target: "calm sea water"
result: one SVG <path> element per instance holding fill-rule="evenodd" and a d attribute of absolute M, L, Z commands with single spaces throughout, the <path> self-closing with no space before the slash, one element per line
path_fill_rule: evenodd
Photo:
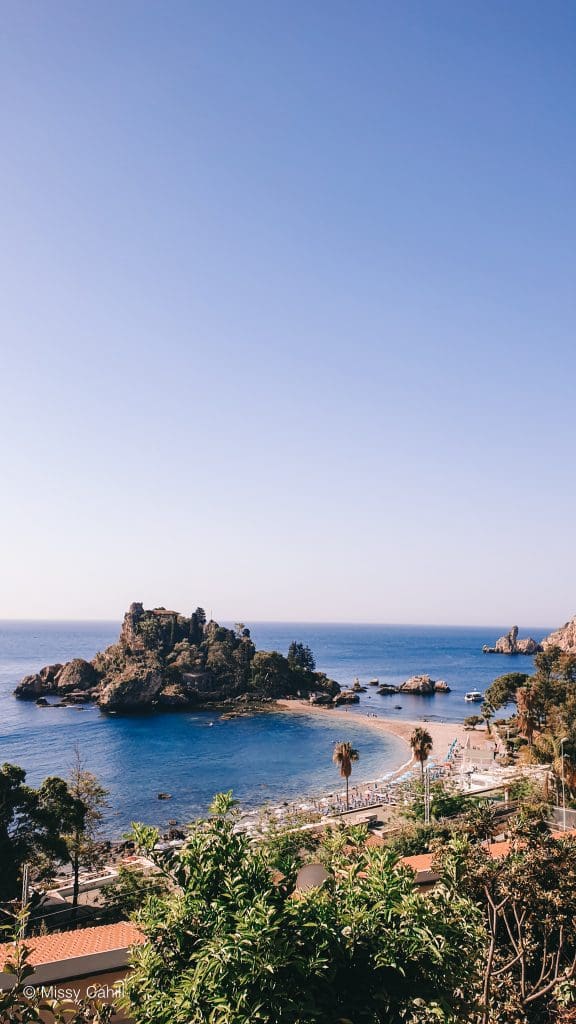
<path fill-rule="evenodd" d="M 451 695 L 380 697 L 371 688 L 350 711 L 346 724 L 320 715 L 257 715 L 228 721 L 213 713 L 174 713 L 129 717 L 102 715 L 97 708 L 42 709 L 12 697 L 12 689 L 21 678 L 46 664 L 79 656 L 89 658 L 117 639 L 119 623 L 68 623 L 0 622 L 0 761 L 20 764 L 27 770 L 30 783 L 36 784 L 48 774 L 67 775 L 76 743 L 88 768 L 97 774 L 110 791 L 111 808 L 107 824 L 109 833 L 120 833 L 133 819 L 162 824 L 170 817 L 183 822 L 204 811 L 214 792 L 231 788 L 246 807 L 291 799 L 299 795 L 334 790 L 339 781 L 330 757 L 335 740 L 350 739 L 360 750 L 361 758 L 353 773 L 356 781 L 378 777 L 406 760 L 406 746 L 399 740 L 376 733 L 364 724 L 367 715 L 457 722 L 471 712 L 463 693 L 472 688 L 484 690 L 494 677 L 518 667 L 530 672 L 533 659 L 481 654 L 482 644 L 496 639 L 510 627 L 468 628 L 261 623 L 251 626 L 257 648 L 286 652 L 293 638 L 308 643 L 316 655 L 317 667 L 342 684 L 349 684 L 356 675 L 363 683 L 376 676 L 382 682 L 398 683 L 420 671 L 446 680 L 452 689 Z M 549 630 L 535 627 L 520 632 L 542 638 Z M 160 790 L 173 794 L 171 802 L 157 802 Z"/>

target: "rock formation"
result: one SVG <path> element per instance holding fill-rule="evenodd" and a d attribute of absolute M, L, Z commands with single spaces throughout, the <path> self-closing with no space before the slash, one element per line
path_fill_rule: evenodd
<path fill-rule="evenodd" d="M 445 680 L 437 680 L 435 683 L 435 693 L 448 693 L 452 691 Z"/>
<path fill-rule="evenodd" d="M 45 666 L 38 674 L 25 677 L 17 687 L 17 695 L 26 699 L 35 699 L 48 693 L 52 693 L 64 695 L 77 691 L 84 691 L 89 694 L 97 685 L 99 681 L 99 677 L 92 664 L 82 659 L 77 658 L 63 665 L 58 663 L 53 665 Z"/>
<path fill-rule="evenodd" d="M 412 676 L 400 685 L 399 692 L 408 692 L 425 695 L 430 695 L 437 692 L 449 693 L 450 689 L 444 680 L 439 681 L 438 683 L 426 674 Z"/>
<path fill-rule="evenodd" d="M 345 690 L 337 694 L 333 699 L 333 705 L 338 706 L 344 704 L 352 704 L 359 703 L 360 699 L 358 693 L 351 690 Z"/>
<path fill-rule="evenodd" d="M 544 649 L 552 647 L 557 647 L 567 654 L 572 654 L 576 655 L 576 616 L 575 616 L 557 630 L 549 634 L 542 642 L 542 646 Z"/>
<path fill-rule="evenodd" d="M 332 697 L 326 693 L 319 693 L 315 692 L 309 696 L 309 701 L 311 705 L 320 706 L 328 706 L 333 704 L 339 697 Z"/>
<path fill-rule="evenodd" d="M 141 603 L 133 603 L 124 617 L 118 641 L 99 654 L 90 662 L 77 658 L 67 663 L 46 666 L 35 675 L 24 677 L 14 692 L 20 699 L 37 700 L 53 694 L 71 702 L 93 700 L 105 710 L 190 707 L 221 703 L 246 697 L 256 699 L 322 692 L 333 698 L 341 688 L 322 673 L 289 666 L 286 658 L 276 652 L 257 652 L 245 626 L 233 631 L 213 621 L 208 622 L 201 608 L 188 617 L 161 607 L 146 611 Z"/>
<path fill-rule="evenodd" d="M 513 626 L 511 630 L 506 635 L 499 638 L 493 647 L 486 645 L 482 646 L 483 653 L 491 654 L 496 653 L 510 655 L 533 655 L 542 650 L 542 645 L 530 637 L 518 640 L 518 626 Z"/>
<path fill-rule="evenodd" d="M 378 689 L 378 693 L 382 695 L 387 695 L 404 692 L 412 693 L 418 695 L 432 695 L 436 693 L 447 693 L 451 692 L 447 683 L 443 680 L 434 681 L 428 674 L 421 674 L 409 678 L 398 687 L 391 684 L 384 684 Z"/>
<path fill-rule="evenodd" d="M 426 695 L 434 693 L 435 686 L 434 682 L 429 675 L 422 674 L 411 677 L 399 686 L 399 692 L 408 692 Z"/>

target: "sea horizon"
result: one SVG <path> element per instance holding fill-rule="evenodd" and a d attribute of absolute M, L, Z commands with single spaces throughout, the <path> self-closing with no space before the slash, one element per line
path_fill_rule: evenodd
<path fill-rule="evenodd" d="M 254 625 L 309 626 L 344 626 L 389 627 L 410 629 L 414 628 L 437 629 L 487 629 L 508 631 L 516 624 L 520 631 L 532 630 L 547 633 L 560 627 L 563 623 L 545 626 L 520 624 L 516 621 L 506 626 L 496 623 L 470 622 L 466 623 L 438 622 L 401 622 L 374 620 L 320 619 L 265 619 L 260 618 L 246 620 Z M 117 617 L 58 618 L 0 617 L 0 626 L 14 624 L 88 624 L 121 625 L 123 616 Z M 237 618 L 214 618 L 217 622 L 228 627 L 244 620 Z M 563 621 L 569 621 L 570 616 Z"/>

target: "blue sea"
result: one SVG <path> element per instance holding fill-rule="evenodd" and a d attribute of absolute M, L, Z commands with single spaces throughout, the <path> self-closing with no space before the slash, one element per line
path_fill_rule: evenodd
<path fill-rule="evenodd" d="M 0 762 L 18 763 L 27 771 L 30 784 L 37 784 L 49 774 L 68 775 L 77 744 L 86 767 L 95 773 L 110 791 L 110 808 L 105 825 L 110 836 L 122 833 L 134 819 L 163 826 L 169 818 L 184 822 L 204 812 L 214 793 L 231 788 L 245 807 L 291 800 L 301 795 L 335 791 L 340 783 L 331 758 L 334 741 L 351 740 L 361 753 L 353 772 L 355 782 L 380 777 L 406 760 L 406 745 L 398 739 L 375 732 L 366 723 L 366 716 L 458 722 L 471 712 L 463 694 L 472 688 L 484 691 L 494 677 L 513 669 L 532 671 L 532 658 L 482 655 L 482 646 L 506 632 L 509 627 L 441 627 L 327 624 L 257 623 L 250 626 L 257 648 L 285 652 L 293 639 L 311 646 L 319 668 L 345 686 L 357 675 L 364 684 L 372 678 L 397 684 L 414 674 L 425 672 L 448 683 L 453 692 L 429 697 L 409 695 L 379 696 L 372 687 L 350 711 L 347 723 L 322 715 L 272 713 L 227 720 L 211 712 L 176 712 L 139 716 L 104 716 L 95 708 L 43 709 L 11 696 L 17 681 L 46 664 L 65 661 L 77 656 L 88 659 L 118 638 L 119 622 L 0 622 Z M 520 635 L 545 636 L 550 628 L 520 629 Z M 163 791 L 173 795 L 169 802 L 158 802 L 157 793 Z"/>

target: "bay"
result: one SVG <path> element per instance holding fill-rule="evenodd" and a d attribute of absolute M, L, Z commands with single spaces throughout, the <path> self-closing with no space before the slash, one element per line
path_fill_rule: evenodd
<path fill-rule="evenodd" d="M 380 697 L 371 687 L 344 723 L 325 715 L 271 713 L 229 720 L 210 712 L 178 712 L 133 716 L 103 716 L 96 707 L 45 709 L 14 699 L 12 692 L 18 680 L 46 664 L 81 656 L 88 659 L 118 638 L 118 622 L 12 622 L 0 622 L 0 761 L 23 765 L 33 785 L 49 774 L 68 774 L 77 744 L 84 761 L 110 791 L 111 808 L 105 825 L 109 834 L 120 834 L 133 819 L 161 825 L 169 818 L 184 821 L 204 812 L 214 792 L 231 789 L 246 807 L 291 800 L 301 795 L 335 791 L 340 781 L 331 760 L 333 743 L 348 738 L 360 749 L 361 759 L 354 769 L 355 782 L 380 777 L 406 760 L 406 745 L 394 737 L 375 732 L 366 721 L 366 716 L 460 722 L 471 711 L 463 696 L 469 688 L 484 690 L 495 676 L 514 669 L 531 672 L 533 658 L 483 655 L 480 648 L 510 628 L 393 626 L 332 624 L 256 623 L 251 628 L 257 648 L 286 652 L 292 639 L 307 643 L 316 655 L 317 667 L 345 686 L 357 675 L 363 683 L 376 676 L 382 682 L 400 683 L 412 674 L 423 672 L 446 680 L 452 689 L 449 695 Z M 550 630 L 536 627 L 520 630 L 540 638 Z M 170 802 L 158 802 L 157 792 L 171 793 Z"/>

